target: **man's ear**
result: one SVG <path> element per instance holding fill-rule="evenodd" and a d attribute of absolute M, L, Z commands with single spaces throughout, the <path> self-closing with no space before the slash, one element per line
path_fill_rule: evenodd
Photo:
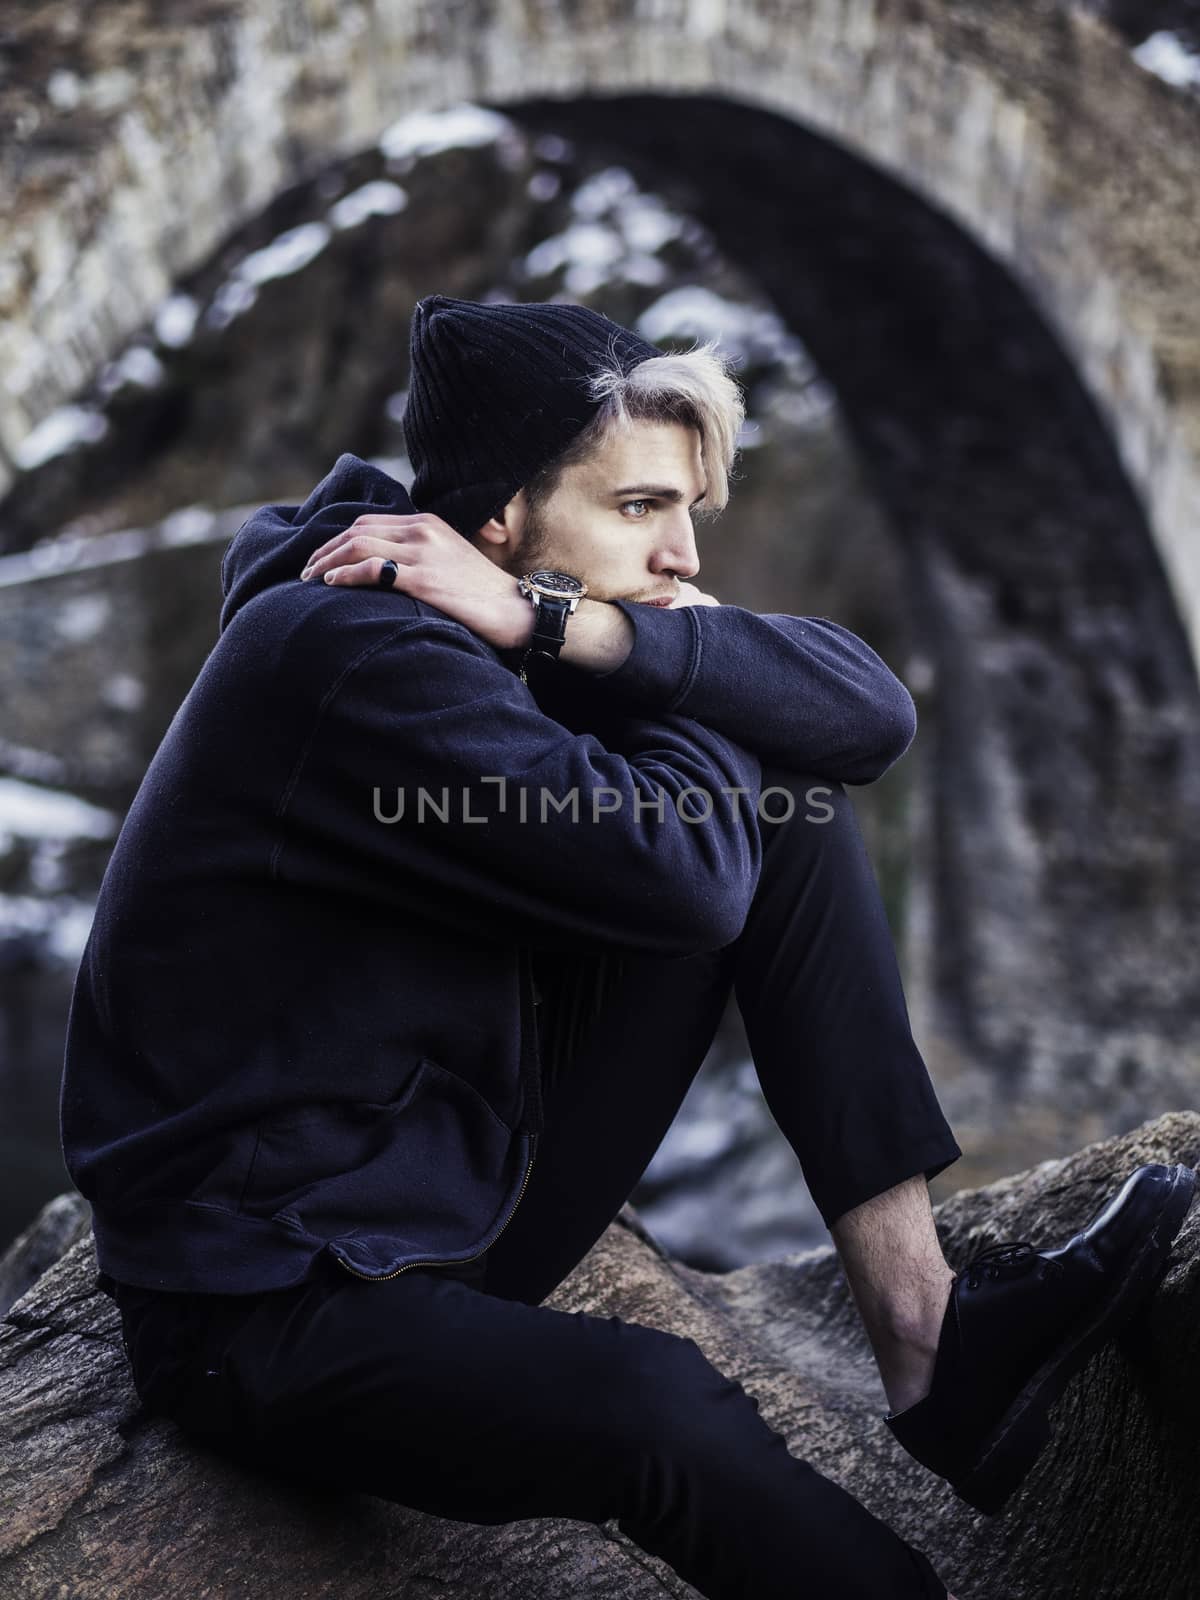
<path fill-rule="evenodd" d="M 493 516 L 477 530 L 475 541 L 482 548 L 492 548 L 500 555 L 516 549 L 519 544 L 527 513 L 527 505 L 523 487 L 517 491 L 498 516 Z"/>

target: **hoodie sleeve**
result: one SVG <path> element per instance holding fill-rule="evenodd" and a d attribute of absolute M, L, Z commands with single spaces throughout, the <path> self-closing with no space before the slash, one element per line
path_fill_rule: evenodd
<path fill-rule="evenodd" d="M 662 608 L 621 600 L 614 602 L 630 619 L 636 636 L 629 656 L 615 669 L 591 676 L 646 713 L 676 712 L 739 739 L 763 761 L 853 785 L 874 782 L 905 753 L 916 732 L 916 713 L 910 693 L 874 650 L 843 626 L 826 618 L 759 613 L 733 605 Z"/>
<path fill-rule="evenodd" d="M 409 621 L 360 648 L 326 693 L 315 728 L 278 809 L 283 831 L 275 859 L 275 876 L 299 888 L 340 887 L 477 934 L 552 949 L 613 944 L 679 957 L 724 946 L 740 933 L 762 866 L 757 814 L 762 771 L 758 759 L 727 737 L 683 715 L 625 716 L 614 739 L 573 732 L 540 709 L 531 692 L 471 631 L 446 618 Z"/>

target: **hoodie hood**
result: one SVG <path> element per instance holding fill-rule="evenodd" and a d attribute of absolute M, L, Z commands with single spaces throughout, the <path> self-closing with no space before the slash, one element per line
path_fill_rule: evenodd
<path fill-rule="evenodd" d="M 274 585 L 297 581 L 308 556 L 335 534 L 350 526 L 359 516 L 371 511 L 402 515 L 414 513 L 416 509 L 404 486 L 374 465 L 350 453 L 344 453 L 301 505 L 277 504 L 263 506 L 251 514 L 226 547 L 221 566 L 223 602 L 218 629 L 222 633 L 237 612 L 250 600 Z"/>

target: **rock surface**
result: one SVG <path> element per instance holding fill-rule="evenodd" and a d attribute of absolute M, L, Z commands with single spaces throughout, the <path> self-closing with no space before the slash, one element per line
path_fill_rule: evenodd
<path fill-rule="evenodd" d="M 0 1320 L 0 1591 L 10 1600 L 70 1594 L 73 1600 L 247 1595 L 294 1600 L 438 1594 L 463 1600 L 551 1599 L 584 1593 L 630 1600 L 695 1592 L 609 1525 L 539 1518 L 493 1528 L 438 1519 L 366 1495 L 333 1496 L 280 1483 L 230 1463 L 164 1418 L 139 1416 L 114 1307 L 93 1286 L 95 1263 L 87 1207 L 66 1195 L 47 1208 L 0 1264 L 0 1280 L 19 1296 Z M 881 1423 L 886 1402 L 836 1254 L 828 1247 L 718 1275 L 698 1272 L 669 1260 L 628 1207 L 547 1303 L 566 1309 L 619 1315 L 694 1338 L 713 1362 L 744 1385 L 788 1444 L 924 1550 L 960 1600 L 1195 1599 L 1195 1440 L 1200 1410 L 1200 1208 L 1192 1207 L 1159 1291 L 1125 1332 L 1072 1381 L 1055 1412 L 1056 1434 L 1022 1489 L 998 1518 L 980 1517 L 902 1451 Z M 1179 1112 L 943 1202 L 934 1212 L 945 1255 L 955 1267 L 987 1243 L 1026 1237 L 1047 1248 L 1084 1226 L 1132 1170 L 1147 1161 L 1200 1163 L 1200 1114 Z"/>

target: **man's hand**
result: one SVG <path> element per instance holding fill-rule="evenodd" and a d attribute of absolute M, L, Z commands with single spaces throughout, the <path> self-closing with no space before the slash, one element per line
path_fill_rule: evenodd
<path fill-rule="evenodd" d="M 719 606 L 721 603 L 715 597 L 700 590 L 694 585 L 685 581 L 680 581 L 679 591 L 666 609 L 673 609 L 693 605 Z"/>
<path fill-rule="evenodd" d="M 330 585 L 377 587 L 385 560 L 395 561 L 398 570 L 390 587 L 430 604 L 460 622 L 496 649 L 515 649 L 529 643 L 534 615 L 529 602 L 519 591 L 516 578 L 503 571 L 467 539 L 437 515 L 419 512 L 405 515 L 365 514 L 315 550 L 301 574 L 302 579 L 322 581 Z"/>

